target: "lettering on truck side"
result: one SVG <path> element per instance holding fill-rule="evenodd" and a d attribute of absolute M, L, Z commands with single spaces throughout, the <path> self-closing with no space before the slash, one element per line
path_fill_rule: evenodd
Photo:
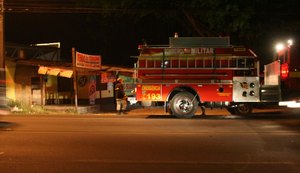
<path fill-rule="evenodd" d="M 213 48 L 199 48 L 197 53 L 200 54 L 213 54 L 214 50 L 213 52 Z"/>
<path fill-rule="evenodd" d="M 161 90 L 161 86 L 159 85 L 143 85 L 142 88 L 142 90 L 147 90 L 160 91 Z"/>
<path fill-rule="evenodd" d="M 162 99 L 161 92 L 161 85 L 142 85 L 142 99 L 145 100 L 160 101 Z"/>
<path fill-rule="evenodd" d="M 173 48 L 167 48 L 165 49 L 165 53 L 166 55 L 179 54 L 181 55 L 186 54 L 203 54 L 207 55 L 210 54 L 214 54 L 214 49 L 212 48 L 175 48 L 177 49 Z M 151 54 L 154 55 L 156 54 Z"/>

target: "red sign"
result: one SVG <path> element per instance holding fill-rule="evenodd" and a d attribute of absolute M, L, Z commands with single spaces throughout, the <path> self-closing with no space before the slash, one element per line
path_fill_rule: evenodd
<path fill-rule="evenodd" d="M 77 52 L 76 53 L 76 67 L 87 68 L 87 69 L 100 70 L 101 68 L 101 56 L 99 55 L 89 55 Z"/>

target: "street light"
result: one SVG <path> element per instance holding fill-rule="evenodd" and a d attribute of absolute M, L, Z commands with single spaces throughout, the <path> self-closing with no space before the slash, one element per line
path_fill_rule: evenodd
<path fill-rule="evenodd" d="M 279 52 L 285 48 L 284 44 L 283 43 L 280 43 L 276 44 L 275 48 L 277 52 Z"/>
<path fill-rule="evenodd" d="M 287 42 L 287 43 L 289 47 L 293 45 L 293 40 L 291 39 L 290 38 Z"/>

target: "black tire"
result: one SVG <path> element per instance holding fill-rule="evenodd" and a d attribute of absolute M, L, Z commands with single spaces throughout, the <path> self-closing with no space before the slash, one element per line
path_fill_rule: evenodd
<path fill-rule="evenodd" d="M 197 110 L 198 106 L 198 101 L 191 93 L 187 92 L 179 92 L 174 96 L 170 102 L 170 109 L 171 109 L 170 113 L 175 116 L 179 118 L 189 118 L 193 117 Z"/>
<path fill-rule="evenodd" d="M 235 109 L 235 113 L 239 115 L 248 115 L 252 113 L 253 107 L 250 103 L 241 103 L 236 105 L 237 107 Z"/>

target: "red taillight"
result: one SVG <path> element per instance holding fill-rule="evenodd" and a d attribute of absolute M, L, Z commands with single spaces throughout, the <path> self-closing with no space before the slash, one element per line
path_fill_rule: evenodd
<path fill-rule="evenodd" d="M 286 80 L 287 76 L 288 78 L 289 72 L 289 67 L 287 63 L 283 64 L 281 66 L 281 80 Z"/>

